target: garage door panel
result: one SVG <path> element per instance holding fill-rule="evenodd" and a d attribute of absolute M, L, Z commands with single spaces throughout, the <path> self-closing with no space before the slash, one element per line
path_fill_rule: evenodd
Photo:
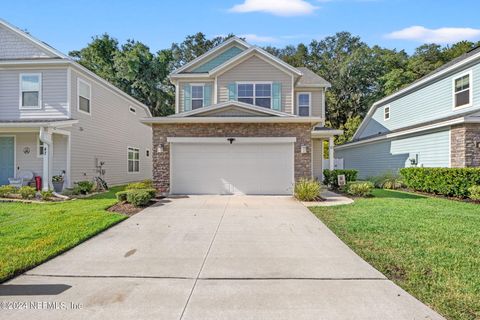
<path fill-rule="evenodd" d="M 293 181 L 293 143 L 247 143 L 243 144 L 239 143 L 228 144 L 224 143 L 182 143 L 178 144 L 172 143 L 171 183 L 172 193 L 183 194 L 291 194 Z"/>

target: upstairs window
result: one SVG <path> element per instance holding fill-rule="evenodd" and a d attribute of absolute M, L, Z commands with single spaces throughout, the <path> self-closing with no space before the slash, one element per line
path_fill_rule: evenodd
<path fill-rule="evenodd" d="M 267 108 L 271 108 L 272 94 L 272 83 L 237 83 L 237 91 L 238 101 L 258 106 Z"/>
<path fill-rule="evenodd" d="M 78 79 L 78 110 L 84 113 L 90 114 L 91 112 L 91 85 L 86 82 L 80 79 Z"/>
<path fill-rule="evenodd" d="M 41 109 L 41 74 L 20 74 L 20 108 L 25 109 Z"/>
<path fill-rule="evenodd" d="M 311 104 L 311 94 L 309 93 L 299 93 L 297 97 L 298 111 L 298 115 L 301 116 L 310 116 Z"/>
<path fill-rule="evenodd" d="M 202 85 L 192 85 L 191 88 L 191 96 L 192 110 L 198 109 L 203 107 L 204 103 L 204 86 Z"/>
<path fill-rule="evenodd" d="M 390 118 L 390 106 L 385 106 L 384 109 L 384 120 L 389 120 Z"/>
<path fill-rule="evenodd" d="M 471 102 L 472 96 L 471 87 L 470 82 L 471 84 L 471 73 L 468 73 L 454 79 L 454 108 L 470 106 L 472 101 Z"/>
<path fill-rule="evenodd" d="M 128 147 L 128 172 L 131 173 L 138 173 L 139 171 L 139 149 L 137 148 Z"/>

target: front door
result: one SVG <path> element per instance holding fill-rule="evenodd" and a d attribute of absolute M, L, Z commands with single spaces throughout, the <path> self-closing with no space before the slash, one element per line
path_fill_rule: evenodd
<path fill-rule="evenodd" d="M 14 152 L 15 148 L 14 147 L 14 137 L 4 137 L 0 136 L 0 185 L 8 184 L 8 178 L 14 177 L 14 171 L 15 167 L 14 158 L 15 160 Z"/>

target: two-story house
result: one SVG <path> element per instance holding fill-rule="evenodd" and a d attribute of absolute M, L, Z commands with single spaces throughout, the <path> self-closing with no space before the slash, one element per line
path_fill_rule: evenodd
<path fill-rule="evenodd" d="M 43 189 L 51 188 L 52 175 L 65 175 L 65 186 L 71 186 L 73 182 L 91 179 L 104 173 L 105 180 L 111 184 L 117 184 L 151 178 L 151 128 L 141 123 L 139 119 L 150 116 L 149 108 L 77 63 L 67 56 L 4 21 L 0 20 L 0 185 L 9 183 L 9 178 L 14 178 L 21 172 L 30 172 L 43 178 Z"/>
<path fill-rule="evenodd" d="M 340 134 L 341 130 L 329 130 L 322 127 L 325 121 L 325 91 L 330 85 L 327 81 L 306 68 L 295 68 L 263 50 L 234 37 L 228 40 L 173 72 L 169 77 L 176 89 L 176 114 L 167 117 L 147 118 L 142 121 L 151 125 L 153 130 L 153 174 L 155 186 L 162 192 L 176 194 L 291 194 L 295 180 L 304 177 L 322 177 L 322 141 L 328 139 L 333 143 L 334 134 Z M 330 151 L 333 161 L 333 146 Z"/>
<path fill-rule="evenodd" d="M 400 168 L 412 166 L 437 167 L 480 167 L 480 47 L 465 54 L 434 71 L 430 74 L 393 94 L 382 99 L 374 104 L 356 132 L 351 142 L 335 147 L 337 157 L 343 158 L 345 167 L 359 170 L 359 177 L 376 176 L 388 171 L 396 171 Z"/>

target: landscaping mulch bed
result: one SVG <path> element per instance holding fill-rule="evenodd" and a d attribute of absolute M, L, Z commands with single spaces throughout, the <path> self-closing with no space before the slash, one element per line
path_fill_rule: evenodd
<path fill-rule="evenodd" d="M 412 193 L 429 197 L 444 199 L 450 200 L 475 204 L 480 204 L 480 202 L 478 201 L 473 200 L 469 198 L 462 198 L 437 194 L 419 191 L 413 190 L 414 189 L 402 188 L 395 191 L 398 191 Z"/>
<path fill-rule="evenodd" d="M 137 207 L 129 203 L 125 202 L 119 202 L 112 206 L 107 209 L 107 211 L 119 213 L 129 216 L 132 216 L 138 213 L 144 209 L 148 207 L 156 204 L 164 198 L 162 197 L 158 198 L 156 198 L 151 200 L 147 206 L 141 207 Z"/>

